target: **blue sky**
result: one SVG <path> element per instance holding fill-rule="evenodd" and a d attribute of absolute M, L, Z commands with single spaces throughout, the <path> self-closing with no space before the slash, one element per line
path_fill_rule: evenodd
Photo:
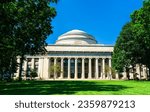
<path fill-rule="evenodd" d="M 110 44 L 114 45 L 123 25 L 129 21 L 130 21 L 130 14 L 134 12 L 133 11 L 138 9 L 142 7 L 142 4 L 143 0 L 59 0 L 59 2 L 55 5 L 54 5 L 57 11 L 57 16 L 53 19 L 52 23 L 53 29 L 53 34 L 50 35 L 47 40 L 46 40 L 48 44 L 54 44 L 58 37 L 59 36 L 64 33 L 71 30 L 76 29 L 82 30 L 94 36 L 98 42 L 98 43 L 103 44 Z"/>

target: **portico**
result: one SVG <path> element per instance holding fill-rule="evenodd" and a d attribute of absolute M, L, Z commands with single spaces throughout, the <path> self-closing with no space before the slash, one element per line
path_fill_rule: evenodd
<path fill-rule="evenodd" d="M 61 71 L 61 72 L 56 74 L 55 71 L 53 73 L 49 71 L 48 71 L 46 76 L 49 76 L 48 79 L 80 79 L 105 79 L 105 78 L 109 79 L 112 77 L 108 77 L 111 75 L 105 76 L 105 69 L 103 69 L 107 63 L 107 61 L 105 60 L 111 61 L 111 58 L 94 57 L 47 57 L 48 62 L 47 65 L 48 67 L 45 66 L 45 68 L 49 68 L 56 65 L 60 65 Z M 111 67 L 110 64 L 109 67 Z M 105 61 L 102 61 L 103 60 Z"/>

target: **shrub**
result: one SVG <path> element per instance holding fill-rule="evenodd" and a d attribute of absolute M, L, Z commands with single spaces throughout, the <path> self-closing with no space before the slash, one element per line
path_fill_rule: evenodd
<path fill-rule="evenodd" d="M 31 69 L 30 75 L 31 79 L 37 77 L 38 75 L 35 69 Z"/>

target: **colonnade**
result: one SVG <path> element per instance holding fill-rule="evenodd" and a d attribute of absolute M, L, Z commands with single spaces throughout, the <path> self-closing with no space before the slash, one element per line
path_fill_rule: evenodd
<path fill-rule="evenodd" d="M 54 69 L 53 73 L 50 71 L 44 73 L 47 74 L 48 78 L 68 79 L 107 79 L 105 78 L 109 79 L 112 78 L 111 73 L 112 72 L 110 68 L 111 68 L 111 58 L 97 58 L 92 57 L 86 58 L 68 57 L 49 57 L 48 60 L 48 68 L 55 67 L 58 65 L 60 66 L 60 72 L 58 70 L 56 73 L 56 69 Z M 108 65 L 108 69 L 110 69 L 106 71 L 106 64 Z M 73 71 L 75 72 L 70 72 Z M 106 61 L 107 59 L 107 63 Z M 79 64 L 80 62 L 80 66 Z M 59 73 L 57 73 L 58 71 Z M 65 69 L 66 68 L 68 69 Z"/>
<path fill-rule="evenodd" d="M 36 69 L 38 76 L 38 78 L 47 79 L 119 79 L 119 75 L 117 72 L 114 77 L 114 75 L 113 75 L 111 67 L 112 67 L 111 62 L 111 58 L 109 57 L 43 57 L 37 58 L 39 57 L 34 58 L 30 57 L 26 60 L 24 61 L 23 68 L 23 77 L 27 77 L 30 76 L 28 72 L 32 69 Z M 147 79 L 148 75 L 148 71 L 147 67 L 143 65 L 140 68 L 138 64 L 136 67 L 136 73 L 138 74 L 138 78 L 141 79 Z M 60 70 L 56 69 L 55 69 L 52 71 L 50 71 L 50 68 L 56 66 L 57 64 Z M 127 79 L 127 76 L 125 72 L 123 72 L 123 78 L 121 79 Z M 131 71 L 130 74 L 130 79 L 133 79 L 134 75 Z M 18 68 L 16 75 L 17 78 L 19 75 L 19 70 Z M 17 61 L 20 62 L 20 60 L 18 57 Z"/>

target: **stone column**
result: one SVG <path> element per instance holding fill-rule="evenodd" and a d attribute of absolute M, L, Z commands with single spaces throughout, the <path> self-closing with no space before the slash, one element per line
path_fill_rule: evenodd
<path fill-rule="evenodd" d="M 50 80 L 51 76 L 51 67 L 52 65 L 51 60 L 51 56 L 48 61 L 48 77 Z"/>
<path fill-rule="evenodd" d="M 143 65 L 142 67 L 143 71 L 143 75 L 144 79 L 148 80 L 146 79 L 148 79 L 147 75 L 147 71 L 145 66 Z"/>
<path fill-rule="evenodd" d="M 140 65 L 138 63 L 136 66 L 136 73 L 138 74 L 138 78 L 141 79 L 141 74 Z"/>
<path fill-rule="evenodd" d="M 61 58 L 61 74 L 60 78 L 63 79 L 63 72 L 64 72 L 63 70 L 64 66 L 63 68 L 64 63 L 62 62 L 64 62 L 64 58 Z"/>
<path fill-rule="evenodd" d="M 54 79 L 58 78 L 57 77 L 56 69 L 57 63 L 57 58 L 55 56 L 54 61 Z"/>
<path fill-rule="evenodd" d="M 131 69 L 129 73 L 130 79 L 133 79 L 134 78 L 133 74 L 133 70 Z"/>
<path fill-rule="evenodd" d="M 99 75 L 98 66 L 98 58 L 96 58 L 95 61 L 95 78 L 98 79 L 98 73 Z"/>
<path fill-rule="evenodd" d="M 51 58 L 48 58 L 48 76 L 49 80 L 51 76 L 50 66 L 51 68 Z"/>
<path fill-rule="evenodd" d="M 147 67 L 145 67 L 147 80 L 149 80 L 150 73 L 149 75 L 149 73 L 150 69 Z"/>
<path fill-rule="evenodd" d="M 81 78 L 84 79 L 85 79 L 85 60 L 86 59 L 82 58 L 82 74 Z"/>
<path fill-rule="evenodd" d="M 102 78 L 105 79 L 105 58 L 102 58 Z"/>
<path fill-rule="evenodd" d="M 88 78 L 91 79 L 92 78 L 91 75 L 92 72 L 91 67 L 91 58 L 89 58 L 89 71 Z"/>
<path fill-rule="evenodd" d="M 49 58 L 47 57 L 45 57 L 43 61 L 44 61 L 43 66 L 43 77 L 44 79 L 48 79 L 49 77 Z"/>
<path fill-rule="evenodd" d="M 69 80 L 71 76 L 70 75 L 70 60 L 72 59 L 68 58 L 68 78 Z"/>
<path fill-rule="evenodd" d="M 112 79 L 112 75 L 111 66 L 111 58 L 109 58 L 109 79 Z"/>
<path fill-rule="evenodd" d="M 78 66 L 78 58 L 75 58 L 75 79 L 79 78 L 77 77 L 78 75 L 78 69 L 77 64 Z"/>
<path fill-rule="evenodd" d="M 27 69 L 27 60 L 25 60 L 24 63 L 24 76 L 26 79 Z"/>
<path fill-rule="evenodd" d="M 34 62 L 34 58 L 32 58 L 31 63 L 31 69 L 34 69 L 35 63 Z"/>
<path fill-rule="evenodd" d="M 43 65 L 43 60 L 44 59 L 40 58 L 39 59 L 38 72 L 38 77 L 41 78 L 42 78 L 42 71 L 43 67 L 42 69 Z"/>
<path fill-rule="evenodd" d="M 123 73 L 124 79 L 127 80 L 128 79 L 127 76 L 126 68 Z"/>
<path fill-rule="evenodd" d="M 119 75 L 117 71 L 116 72 L 116 79 L 119 79 Z"/>

